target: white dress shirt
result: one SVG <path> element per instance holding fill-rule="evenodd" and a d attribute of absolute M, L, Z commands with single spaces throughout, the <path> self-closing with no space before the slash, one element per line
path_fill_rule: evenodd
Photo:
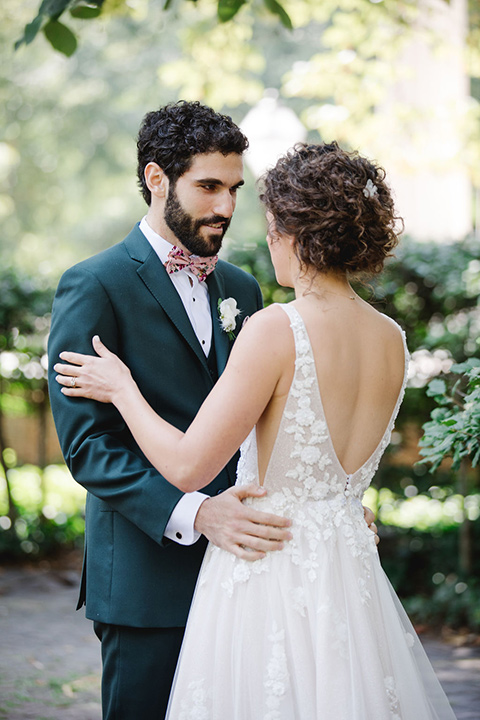
<path fill-rule="evenodd" d="M 212 338 L 212 321 L 209 300 L 208 288 L 205 282 L 199 282 L 198 278 L 189 269 L 182 269 L 169 276 L 182 301 L 196 335 L 206 356 L 210 353 Z M 199 507 L 209 496 L 199 492 L 185 493 L 176 505 L 167 524 L 164 535 L 170 539 L 182 545 L 190 545 L 197 541 L 200 535 L 194 528 L 194 523 Z M 150 227 L 145 216 L 140 223 L 140 229 L 158 256 L 162 263 L 166 262 L 169 251 L 174 247 Z"/>

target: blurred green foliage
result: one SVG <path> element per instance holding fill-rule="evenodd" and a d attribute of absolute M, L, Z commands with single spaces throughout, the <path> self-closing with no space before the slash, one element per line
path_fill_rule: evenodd
<path fill-rule="evenodd" d="M 375 112 L 399 77 L 398 56 L 411 38 L 427 38 L 439 52 L 443 40 L 419 25 L 417 0 L 359 0 L 280 0 L 294 27 L 287 31 L 272 11 L 274 3 L 207 0 L 104 1 L 102 13 L 92 22 L 83 22 L 87 8 L 80 2 L 67 15 L 79 45 L 71 57 L 51 52 L 49 41 L 68 54 L 75 47 L 56 15 L 68 0 L 46 0 L 41 24 L 55 23 L 28 46 L 11 55 L 12 43 L 38 11 L 39 0 L 3 0 L 0 33 L 0 212 L 2 223 L 0 289 L 6 300 L 0 343 L 2 368 L 1 419 L 13 412 L 36 412 L 40 420 L 46 407 L 44 355 L 51 291 L 62 269 L 122 239 L 145 210 L 135 186 L 135 136 L 142 116 L 150 109 L 179 98 L 202 100 L 240 121 L 268 87 L 279 88 L 281 100 L 300 115 L 313 141 L 335 137 L 347 147 L 359 147 L 384 161 L 387 151 L 402 153 L 403 147 L 385 148 L 381 115 Z M 478 540 L 478 474 L 467 464 L 461 481 L 445 461 L 432 476 L 424 465 L 397 463 L 412 425 L 419 430 L 437 404 L 424 386 L 457 364 L 478 356 L 480 331 L 480 251 L 477 237 L 453 244 L 417 243 L 405 237 L 382 277 L 356 286 L 358 291 L 405 328 L 412 357 L 412 375 L 391 445 L 367 499 L 381 518 L 381 558 L 402 597 L 411 596 L 416 616 L 478 627 L 478 562 L 474 556 L 468 574 L 461 563 L 465 548 Z M 37 557 L 64 542 L 79 542 L 83 530 L 82 496 L 75 507 L 69 504 L 71 478 L 64 475 L 57 488 L 58 502 L 51 499 L 51 469 L 17 468 L 13 449 L 5 448 L 0 481 L 0 551 Z M 253 273 L 260 280 L 266 303 L 291 300 L 291 292 L 276 285 L 264 239 L 264 220 L 249 173 L 240 197 L 223 256 Z M 463 157 L 467 158 L 474 187 L 480 187 L 480 18 L 477 1 L 471 0 L 467 55 L 472 95 L 464 126 Z M 407 133 L 415 121 L 411 108 L 398 107 L 398 121 Z M 224 21 L 231 12 L 233 20 L 220 25 L 217 19 L 220 4 Z M 16 512 L 8 512 L 8 490 Z"/>
<path fill-rule="evenodd" d="M 12 559 L 24 557 L 37 558 L 54 553 L 64 547 L 79 547 L 83 546 L 85 490 L 72 479 L 65 466 L 49 466 L 43 469 L 35 466 L 25 466 L 21 468 L 10 468 L 9 473 L 12 494 L 17 510 L 14 520 L 9 517 L 5 493 L 0 492 L 0 556 L 4 559 Z M 0 489 L 4 479 L 0 478 Z"/>
<path fill-rule="evenodd" d="M 462 461 L 469 457 L 473 468 L 477 466 L 480 460 L 480 359 L 472 358 L 465 362 L 453 365 L 449 370 L 453 378 L 449 386 L 444 379 L 437 378 L 430 382 L 427 388 L 427 395 L 433 397 L 439 406 L 432 411 L 431 420 L 423 425 L 424 435 L 420 441 L 421 453 L 424 462 L 430 463 L 433 473 L 447 456 L 453 459 L 452 467 L 455 471 L 460 469 Z"/>
<path fill-rule="evenodd" d="M 40 462 L 45 465 L 46 425 L 46 415 L 48 407 L 46 339 L 49 326 L 50 312 L 53 296 L 53 288 L 45 278 L 29 276 L 13 267 L 3 266 L 0 271 L 0 466 L 3 471 L 8 506 L 7 513 L 11 519 L 15 519 L 18 509 L 12 494 L 8 466 L 5 432 L 6 415 L 16 410 L 26 414 L 33 411 L 38 414 L 40 429 L 40 443 L 39 450 Z"/>
<path fill-rule="evenodd" d="M 64 13 L 68 12 L 71 18 L 83 20 L 94 19 L 100 16 L 102 9 L 106 6 L 107 13 L 118 9 L 119 2 L 106 2 L 102 0 L 42 0 L 37 14 L 25 27 L 23 36 L 15 44 L 15 50 L 25 44 L 30 44 L 41 30 L 53 48 L 69 57 L 77 50 L 77 40 L 75 35 L 69 27 L 58 20 Z M 242 6 L 249 4 L 255 6 L 250 0 L 216 0 L 217 19 L 222 23 L 232 20 L 238 12 Z M 290 30 L 293 26 L 290 17 L 281 3 L 277 0 L 263 0 L 263 9 L 276 16 L 283 26 Z M 163 11 L 169 10 L 175 0 L 163 0 Z M 199 0 L 184 0 L 182 1 L 197 3 Z M 128 12 L 128 3 L 125 4 Z"/>

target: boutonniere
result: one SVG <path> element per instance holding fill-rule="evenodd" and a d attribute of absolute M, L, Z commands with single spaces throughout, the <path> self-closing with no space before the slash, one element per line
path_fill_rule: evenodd
<path fill-rule="evenodd" d="M 218 304 L 218 311 L 221 324 L 222 330 L 228 334 L 229 339 L 233 341 L 235 338 L 234 330 L 236 326 L 236 318 L 241 312 L 237 307 L 237 301 L 233 298 L 228 298 L 223 300 L 219 297 Z"/>

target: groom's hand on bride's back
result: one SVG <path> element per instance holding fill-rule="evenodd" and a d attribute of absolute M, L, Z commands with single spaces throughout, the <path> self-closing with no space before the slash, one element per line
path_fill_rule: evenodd
<path fill-rule="evenodd" d="M 212 498 L 205 500 L 200 507 L 195 520 L 195 529 L 207 537 L 210 542 L 234 554 L 238 557 L 251 561 L 261 559 L 268 552 L 282 549 L 292 536 L 289 528 L 292 522 L 287 518 L 262 512 L 242 503 L 242 500 L 248 497 L 263 497 L 267 492 L 261 487 L 253 484 L 246 486 L 235 486 Z"/>
<path fill-rule="evenodd" d="M 373 512 L 369 507 L 363 506 L 365 523 L 366 522 L 369 529 L 374 533 L 375 537 L 375 542 L 377 546 L 380 541 L 378 534 L 378 530 L 375 521 L 375 516 Z"/>

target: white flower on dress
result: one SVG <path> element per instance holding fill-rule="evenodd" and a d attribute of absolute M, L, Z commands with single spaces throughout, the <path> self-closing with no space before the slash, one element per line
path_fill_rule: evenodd
<path fill-rule="evenodd" d="M 233 577 L 233 582 L 246 582 L 249 578 L 251 573 L 251 569 L 247 561 L 240 561 L 234 566 Z"/>
<path fill-rule="evenodd" d="M 265 670 L 264 685 L 266 695 L 265 704 L 269 711 L 263 715 L 266 720 L 280 720 L 280 714 L 279 710 L 283 696 L 285 695 L 289 682 L 289 676 L 285 648 L 285 630 L 278 630 L 276 623 L 274 622 L 272 627 L 272 631 L 268 638 L 272 644 L 271 649 L 271 654 Z"/>
<path fill-rule="evenodd" d="M 306 617 L 305 609 L 306 607 L 306 601 L 305 592 L 303 587 L 299 586 L 291 590 L 293 608 L 303 617 Z"/>
<path fill-rule="evenodd" d="M 414 638 L 412 634 L 407 632 L 405 635 L 405 636 L 407 647 L 413 647 L 414 643 Z"/>
<path fill-rule="evenodd" d="M 306 463 L 310 465 L 317 463 L 321 456 L 321 452 L 319 448 L 315 446 L 311 445 L 303 448 L 301 455 L 301 460 Z"/>
<path fill-rule="evenodd" d="M 228 298 L 224 300 L 220 298 L 218 301 L 218 309 L 222 330 L 226 332 L 229 335 L 230 339 L 234 339 L 233 331 L 235 330 L 236 324 L 236 318 L 241 312 L 237 307 L 237 301 L 233 298 Z"/>
<path fill-rule="evenodd" d="M 295 416 L 296 421 L 299 425 L 304 426 L 310 426 L 314 422 L 315 418 L 315 413 L 309 408 L 299 408 Z"/>

